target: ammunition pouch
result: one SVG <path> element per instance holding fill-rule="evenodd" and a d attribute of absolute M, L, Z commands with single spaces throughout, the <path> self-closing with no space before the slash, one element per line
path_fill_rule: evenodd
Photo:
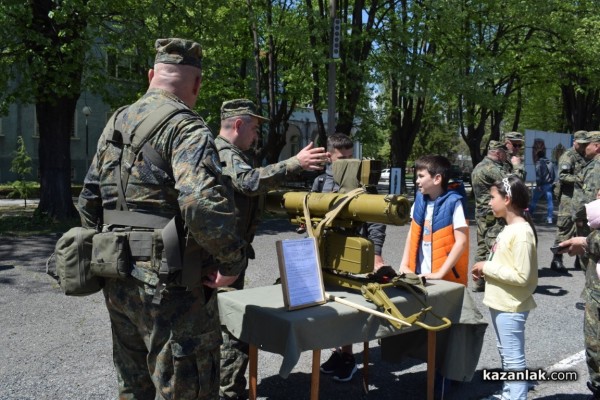
<path fill-rule="evenodd" d="M 73 296 L 84 296 L 96 293 L 102 289 L 104 283 L 102 279 L 93 275 L 90 267 L 92 255 L 93 239 L 97 233 L 97 230 L 93 228 L 75 227 L 64 233 L 55 246 L 55 250 L 46 263 L 46 272 L 57 280 L 61 288 L 66 295 Z M 49 271 L 49 263 L 54 257 L 56 269 L 54 274 Z"/>
<path fill-rule="evenodd" d="M 129 275 L 133 264 L 137 261 L 150 261 L 144 264 L 149 266 L 163 284 L 169 283 L 190 288 L 202 286 L 202 276 L 208 274 L 202 267 L 205 262 L 206 253 L 187 232 L 179 215 L 171 219 L 137 212 L 127 211 L 105 210 L 104 217 L 107 228 L 112 230 L 98 235 L 106 235 L 108 238 L 98 239 L 98 271 L 111 277 L 121 278 Z M 118 223 L 120 225 L 131 224 L 131 226 L 121 228 L 112 226 Z M 108 256 L 109 248 L 116 254 L 112 257 Z"/>
<path fill-rule="evenodd" d="M 91 273 L 95 276 L 107 278 L 124 278 L 129 276 L 132 268 L 131 257 L 128 240 L 128 232 L 104 232 L 94 235 L 92 242 L 92 255 L 90 267 Z"/>

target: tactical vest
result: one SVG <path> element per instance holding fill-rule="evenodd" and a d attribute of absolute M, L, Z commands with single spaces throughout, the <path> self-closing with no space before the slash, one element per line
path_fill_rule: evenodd
<path fill-rule="evenodd" d="M 150 261 L 151 269 L 159 275 L 153 303 L 160 303 L 162 289 L 170 282 L 189 288 L 202 286 L 202 261 L 206 255 L 204 251 L 189 234 L 179 213 L 170 217 L 129 210 L 125 195 L 130 174 L 135 163 L 143 154 L 150 163 L 163 171 L 174 181 L 173 174 L 170 166 L 150 144 L 149 140 L 157 133 L 177 114 L 192 112 L 186 107 L 176 103 L 165 103 L 156 110 L 150 113 L 128 133 L 120 129 L 122 112 L 127 106 L 121 108 L 115 112 L 109 121 L 103 133 L 109 143 L 119 149 L 119 167 L 115 168 L 115 177 L 118 196 L 115 210 L 104 209 L 103 214 L 104 227 L 103 232 L 111 232 L 118 236 L 125 233 L 127 252 L 131 263 L 138 261 Z"/>

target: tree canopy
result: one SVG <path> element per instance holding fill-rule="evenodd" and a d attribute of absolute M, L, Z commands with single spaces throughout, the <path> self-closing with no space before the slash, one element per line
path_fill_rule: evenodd
<path fill-rule="evenodd" d="M 450 156 L 458 150 L 454 138 L 464 140 L 474 164 L 481 159 L 490 138 L 499 138 L 502 132 L 529 128 L 562 131 L 599 129 L 600 121 L 600 67 L 594 62 L 600 55 L 600 0 L 531 2 L 487 0 L 355 0 L 351 1 L 299 0 L 242 1 L 190 0 L 167 1 L 91 0 L 5 0 L 0 3 L 0 31 L 4 39 L 0 47 L 0 110 L 6 112 L 10 104 L 18 102 L 35 104 L 40 136 L 39 153 L 42 197 L 38 208 L 59 219 L 75 214 L 70 199 L 70 149 L 69 134 L 77 100 L 83 92 L 97 93 L 113 108 L 131 102 L 147 89 L 147 69 L 152 66 L 154 39 L 161 37 L 185 37 L 199 41 L 204 49 L 203 84 L 197 109 L 213 127 L 217 127 L 220 103 L 227 98 L 248 97 L 260 104 L 271 119 L 257 155 L 268 162 L 276 161 L 284 144 L 290 114 L 299 107 L 312 106 L 322 141 L 326 133 L 321 112 L 328 108 L 329 65 L 335 65 L 336 130 L 362 139 L 369 155 L 376 155 L 388 142 L 390 166 L 404 167 L 415 151 L 436 151 Z M 330 44 L 333 17 L 340 18 L 342 29 L 340 59 L 331 59 Z"/>

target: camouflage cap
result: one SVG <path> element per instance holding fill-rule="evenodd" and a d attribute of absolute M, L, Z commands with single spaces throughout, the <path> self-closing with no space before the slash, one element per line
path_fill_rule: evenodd
<path fill-rule="evenodd" d="M 589 131 L 588 134 L 589 142 L 594 143 L 600 143 L 600 131 Z"/>
<path fill-rule="evenodd" d="M 491 150 L 502 150 L 507 151 L 507 149 L 506 145 L 502 142 L 494 140 L 491 140 L 489 143 L 488 149 Z"/>
<path fill-rule="evenodd" d="M 189 40 L 177 38 L 169 38 L 165 39 L 157 39 L 155 43 L 156 55 L 155 60 L 155 64 L 163 63 L 164 64 L 171 64 L 188 65 L 201 68 L 202 51 L 201 46 L 197 43 Z"/>
<path fill-rule="evenodd" d="M 247 99 L 233 99 L 235 100 L 224 101 L 221 107 L 221 120 L 237 116 L 249 115 L 258 119 L 260 124 L 270 120 L 258 114 L 255 104 L 251 101 Z"/>
<path fill-rule="evenodd" d="M 575 142 L 582 144 L 586 144 L 590 142 L 588 135 L 588 132 L 584 130 L 579 130 L 574 133 L 574 138 Z"/>
<path fill-rule="evenodd" d="M 509 132 L 504 135 L 504 140 L 517 141 L 523 141 L 523 134 L 522 134 L 518 132 Z"/>

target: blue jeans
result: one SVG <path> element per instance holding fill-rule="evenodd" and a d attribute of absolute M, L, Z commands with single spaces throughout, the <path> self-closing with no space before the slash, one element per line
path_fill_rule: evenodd
<path fill-rule="evenodd" d="M 496 335 L 498 348 L 502 362 L 502 369 L 505 371 L 522 371 L 526 369 L 526 364 L 524 348 L 525 346 L 525 323 L 530 311 L 522 312 L 503 312 L 490 308 L 493 325 Z M 527 398 L 528 386 L 528 381 L 505 381 L 503 385 L 502 400 L 519 400 Z"/>
<path fill-rule="evenodd" d="M 545 194 L 547 203 L 547 217 L 550 221 L 553 217 L 553 194 L 552 183 L 547 184 L 543 184 L 540 188 L 539 186 L 534 189 L 532 198 L 531 203 L 529 206 L 529 211 L 532 216 L 534 212 L 537 204 L 537 203 L 541 196 Z"/>

